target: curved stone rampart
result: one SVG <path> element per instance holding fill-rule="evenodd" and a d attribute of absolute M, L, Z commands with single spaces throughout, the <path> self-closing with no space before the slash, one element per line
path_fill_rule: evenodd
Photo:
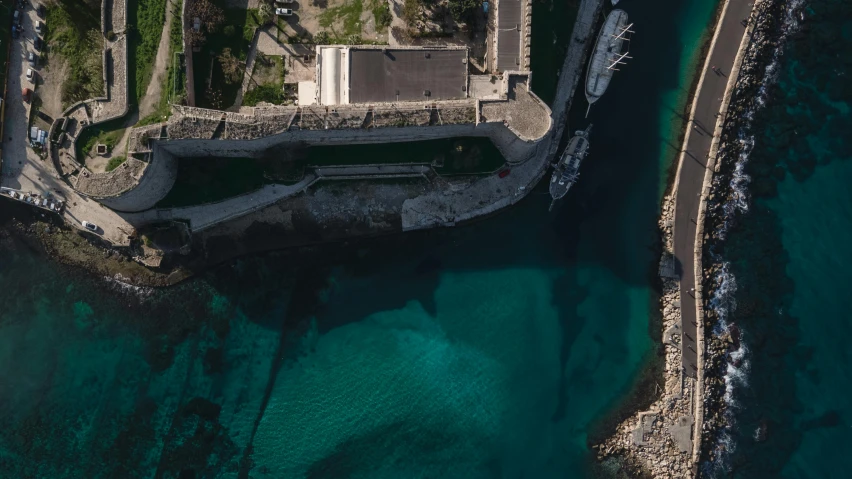
<path fill-rule="evenodd" d="M 177 159 L 165 149 L 155 146 L 150 156 L 151 160 L 136 179 L 136 182 L 117 195 L 106 198 L 98 198 L 99 202 L 115 210 L 125 212 L 137 212 L 146 210 L 153 207 L 168 194 L 176 181 L 178 164 Z"/>

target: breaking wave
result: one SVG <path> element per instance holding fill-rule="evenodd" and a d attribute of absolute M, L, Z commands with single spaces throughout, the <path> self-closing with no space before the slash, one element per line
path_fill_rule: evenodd
<path fill-rule="evenodd" d="M 725 372 L 722 378 L 725 384 L 724 403 L 725 428 L 720 430 L 712 447 L 714 460 L 704 466 L 704 472 L 711 476 L 730 473 L 729 456 L 737 448 L 732 433 L 736 427 L 735 413 L 738 409 L 737 393 L 740 389 L 748 387 L 750 364 L 746 333 L 733 322 L 737 304 L 735 296 L 737 289 L 736 278 L 730 270 L 730 265 L 711 246 L 710 254 L 715 264 L 720 265 L 713 278 L 714 291 L 709 303 L 711 308 L 716 314 L 718 322 L 711 333 L 717 337 L 728 336 L 735 337 L 734 348 L 726 354 Z M 745 171 L 755 144 L 755 135 L 752 128 L 756 113 L 767 103 L 770 86 L 777 80 L 784 45 L 789 35 L 797 30 L 804 17 L 804 0 L 792 0 L 787 2 L 786 13 L 777 47 L 764 71 L 760 87 L 751 108 L 741 116 L 736 135 L 738 152 L 733 169 L 727 184 L 723 184 L 721 178 L 714 179 L 714 190 L 731 192 L 721 206 L 721 219 L 715 236 L 723 242 L 737 218 L 749 211 L 750 201 L 749 186 L 752 179 Z M 732 152 L 723 149 L 719 151 L 720 157 Z"/>
<path fill-rule="evenodd" d="M 113 277 L 105 276 L 104 279 L 111 287 L 115 291 L 135 296 L 140 299 L 148 298 L 154 292 L 154 288 L 138 286 L 129 283 L 130 280 L 119 273 L 116 273 Z"/>

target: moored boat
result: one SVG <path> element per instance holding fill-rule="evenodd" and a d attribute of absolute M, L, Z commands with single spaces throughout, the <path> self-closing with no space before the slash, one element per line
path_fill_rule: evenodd
<path fill-rule="evenodd" d="M 589 137 L 592 126 L 591 124 L 584 130 L 580 131 L 576 131 L 574 136 L 570 139 L 568 145 L 559 160 L 554 166 L 554 171 L 550 180 L 549 190 L 554 202 L 559 199 L 565 196 L 570 188 L 577 180 L 579 176 L 579 168 L 583 159 L 587 156 L 590 144 Z M 553 203 L 550 204 L 552 209 Z"/>
<path fill-rule="evenodd" d="M 616 8 L 607 17 L 600 31 L 591 56 L 585 86 L 585 93 L 590 108 L 605 92 L 619 64 L 625 64 L 624 60 L 629 58 L 628 52 L 622 53 L 624 41 L 629 41 L 628 34 L 633 32 L 629 29 L 633 24 L 627 24 L 628 16 L 626 12 Z"/>

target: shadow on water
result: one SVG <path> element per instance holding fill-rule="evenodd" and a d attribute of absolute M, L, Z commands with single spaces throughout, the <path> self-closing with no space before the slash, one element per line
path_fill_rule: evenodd
<path fill-rule="evenodd" d="M 655 222 L 659 205 L 660 158 L 665 144 L 659 140 L 658 119 L 665 114 L 659 98 L 664 90 L 677 87 L 681 45 L 675 32 L 680 2 L 669 0 L 651 10 L 629 0 L 623 0 L 637 31 L 630 48 L 635 60 L 618 72 L 608 93 L 592 110 L 588 122 L 594 123 L 591 154 L 583 164 L 581 180 L 551 214 L 546 211 L 550 200 L 544 183 L 517 206 L 488 219 L 458 228 L 420 232 L 248 256 L 222 265 L 178 287 L 154 293 L 144 301 L 99 292 L 103 283 L 79 281 L 89 302 L 99 304 L 101 327 L 129 330 L 144 340 L 151 375 L 159 374 L 175 364 L 175 347 L 191 337 L 194 357 L 203 357 L 205 376 L 223 382 L 230 366 L 223 354 L 232 319 L 241 316 L 269 330 L 282 333 L 266 384 L 264 405 L 254 420 L 257 428 L 279 371 L 286 361 L 304 352 L 298 342 L 315 324 L 319 335 L 379 312 L 396 310 L 415 300 L 433 317 L 438 311 L 435 296 L 443 274 L 532 269 L 554 272 L 551 295 L 561 326 L 561 382 L 550 421 L 560 423 L 578 413 L 569 407 L 571 396 L 580 397 L 602 360 L 624 365 L 630 353 L 625 337 L 637 312 L 630 309 L 632 289 L 653 297 L 648 304 L 651 336 L 656 335 L 655 269 L 660 247 Z M 198 400 L 193 408 L 162 412 L 179 418 L 169 432 L 156 431 L 154 423 L 160 405 L 151 403 L 146 381 L 145 385 L 128 418 L 116 409 L 114 416 L 122 435 L 103 439 L 104 472 L 127 470 L 162 440 L 166 443 L 158 472 L 163 475 L 205 470 L 207 457 L 243 457 L 242 471 L 251 469 L 251 449 L 234 452 L 225 427 L 218 423 L 218 409 Z M 550 40 L 533 42 L 533 58 L 558 58 L 568 39 L 563 18 L 540 13 L 548 5 L 535 2 L 536 31 Z M 564 367 L 585 327 L 605 323 L 610 335 L 593 331 L 589 340 L 606 352 L 568 372 Z M 344 442 L 311 472 L 350 470 L 351 450 L 364 449 Z M 14 430 L 16 448 L 29 451 L 31 435 L 50 437 L 51 426 L 47 410 L 37 413 L 38 428 Z M 586 125 L 582 81 L 569 122 L 569 133 Z M 631 384 L 613 385 L 601 403 L 591 406 L 604 413 Z M 606 298 L 607 307 L 595 315 L 579 306 L 593 296 Z M 592 282 L 583 280 L 581 272 L 595 271 Z M 604 430 L 611 419 L 600 419 L 595 429 Z M 628 401 L 646 390 L 635 387 Z M 36 316 L 36 307 L 28 305 L 27 313 Z M 195 420 L 204 427 L 189 430 Z M 346 289 L 336 284 L 343 277 Z M 180 398 L 181 405 L 193 399 Z"/>

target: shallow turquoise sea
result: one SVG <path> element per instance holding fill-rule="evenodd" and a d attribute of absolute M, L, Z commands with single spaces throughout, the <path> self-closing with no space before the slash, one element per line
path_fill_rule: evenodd
<path fill-rule="evenodd" d="M 581 181 L 551 214 L 545 188 L 539 188 L 517 208 L 465 227 L 245 257 L 219 266 L 186 283 L 164 291 L 137 289 L 60 266 L 13 241 L 4 241 L 0 261 L 0 469 L 8 477 L 389 477 L 580 477 L 592 475 L 588 439 L 627 398 L 643 366 L 658 353 L 650 334 L 658 335 L 655 278 L 659 244 L 656 225 L 660 197 L 679 129 L 671 127 L 687 94 L 696 47 L 716 4 L 712 0 L 664 1 L 658 9 L 645 9 L 642 2 L 623 0 L 637 31 L 631 46 L 635 61 L 618 74 L 608 94 L 591 112 L 593 150 L 583 167 Z M 560 16 L 567 4 L 534 3 L 538 48 L 558 61 L 569 36 Z M 559 66 L 534 78 L 534 89 L 547 98 Z M 585 127 L 585 103 L 578 94 L 571 122 L 573 128 Z M 3 208 L 4 219 L 16 211 Z"/>
<path fill-rule="evenodd" d="M 789 39 L 780 58 L 766 104 L 755 116 L 754 149 L 744 171 L 750 178 L 750 205 L 747 212 L 738 214 L 721 253 L 736 281 L 732 318 L 742 330 L 746 352 L 743 371 L 732 393 L 734 420 L 726 446 L 731 451 L 716 471 L 717 477 L 768 478 L 848 478 L 852 469 L 852 401 L 852 357 L 847 339 L 852 330 L 848 306 L 852 259 L 849 247 L 852 236 L 852 138 L 848 133 L 852 127 L 852 90 L 848 79 L 852 72 L 852 55 L 847 47 L 852 39 L 852 10 L 847 2 L 811 1 L 796 32 Z M 756 432 L 765 430 L 765 438 Z"/>

